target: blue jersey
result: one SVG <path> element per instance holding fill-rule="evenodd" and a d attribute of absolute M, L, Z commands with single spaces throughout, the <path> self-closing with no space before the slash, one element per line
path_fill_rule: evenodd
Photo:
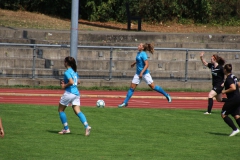
<path fill-rule="evenodd" d="M 74 83 L 74 84 L 66 88 L 65 87 L 65 91 L 67 91 L 71 93 L 76 95 L 80 95 L 80 94 L 77 87 L 78 81 L 78 77 L 79 79 L 78 73 L 74 72 L 75 71 L 71 68 L 69 68 L 65 71 L 64 76 L 64 82 L 65 84 L 68 83 L 70 78 L 73 79 Z"/>
<path fill-rule="evenodd" d="M 145 66 L 145 62 L 148 58 L 147 53 L 144 51 L 140 51 L 142 52 L 138 52 L 136 58 L 136 66 L 137 64 L 136 69 L 136 74 L 139 75 Z M 148 73 L 149 73 L 149 71 L 147 68 L 146 71 L 142 74 L 144 75 Z"/>

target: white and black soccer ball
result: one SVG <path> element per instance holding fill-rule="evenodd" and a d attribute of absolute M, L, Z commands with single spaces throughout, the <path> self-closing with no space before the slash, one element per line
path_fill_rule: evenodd
<path fill-rule="evenodd" d="M 104 100 L 99 100 L 96 102 L 96 106 L 99 108 L 104 108 L 105 107 L 105 103 Z"/>

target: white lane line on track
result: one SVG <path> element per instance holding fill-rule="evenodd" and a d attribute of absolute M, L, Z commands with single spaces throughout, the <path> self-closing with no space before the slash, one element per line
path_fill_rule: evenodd
<path fill-rule="evenodd" d="M 33 94 L 29 93 L 31 94 L 25 93 L 0 93 L 0 95 L 7 96 L 31 96 L 35 97 L 33 96 L 51 97 L 49 96 L 54 97 L 60 97 L 63 95 L 61 94 Z M 91 95 L 81 94 L 81 97 L 84 98 L 125 98 L 125 94 L 124 96 L 116 95 Z M 185 97 L 173 96 L 170 98 L 174 99 L 191 100 L 206 100 L 209 98 L 205 97 Z M 141 99 L 167 99 L 163 96 L 132 96 L 132 98 Z"/>
<path fill-rule="evenodd" d="M 142 103 L 147 103 L 148 104 L 152 102 L 143 101 L 139 100 L 131 100 L 130 104 L 131 103 L 133 102 Z"/>

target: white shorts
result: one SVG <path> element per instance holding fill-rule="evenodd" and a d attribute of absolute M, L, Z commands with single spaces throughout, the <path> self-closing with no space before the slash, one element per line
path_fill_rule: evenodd
<path fill-rule="evenodd" d="M 65 91 L 65 92 L 62 96 L 59 103 L 65 106 L 68 106 L 70 104 L 80 106 L 80 96 L 75 95 L 69 92 Z"/>
<path fill-rule="evenodd" d="M 153 81 L 151 75 L 148 73 L 144 75 L 143 74 L 142 79 L 149 85 L 153 83 Z M 135 74 L 132 80 L 132 83 L 135 84 L 139 84 L 141 82 L 141 78 L 139 78 L 139 75 Z"/>

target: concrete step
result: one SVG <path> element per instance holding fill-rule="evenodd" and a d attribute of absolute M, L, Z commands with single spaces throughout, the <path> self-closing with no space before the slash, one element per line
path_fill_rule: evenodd
<path fill-rule="evenodd" d="M 24 68 L 32 68 L 33 64 L 33 62 L 32 58 L 28 58 L 22 57 L 17 58 L 13 57 L 15 58 L 10 57 L 6 58 L 7 57 L 4 57 L 0 58 L 0 68 L 17 68 L 15 69 Z M 45 61 L 47 60 L 41 59 L 36 59 L 35 62 L 35 67 L 38 68 L 46 68 L 44 67 L 45 65 Z"/>
<path fill-rule="evenodd" d="M 231 43 L 225 42 L 226 43 L 219 42 L 221 43 L 214 42 L 210 43 L 186 42 L 160 42 L 150 41 L 154 43 L 155 48 L 188 48 L 207 49 L 240 49 L 240 44 L 238 43 Z M 55 45 L 70 45 L 70 41 L 65 40 L 47 40 L 31 39 L 17 38 L 19 39 L 13 38 L 1 38 L 0 36 L 0 43 L 7 43 L 28 44 L 36 44 Z M 79 41 L 78 44 L 80 46 L 102 46 L 129 47 L 136 47 L 136 50 L 139 43 L 144 43 L 144 41 L 121 42 L 94 42 L 90 41 L 88 42 L 83 42 Z"/>
<path fill-rule="evenodd" d="M 149 68 L 151 72 L 162 71 L 170 71 L 174 72 L 178 71 L 185 71 L 186 65 L 186 61 L 184 60 L 178 60 L 174 59 L 172 60 L 149 60 Z M 32 58 L 22 57 L 14 58 L 16 57 L 2 57 L 0 60 L 0 68 L 14 68 L 18 69 L 23 68 L 33 68 L 33 60 Z M 95 71 L 110 70 L 110 60 L 99 59 L 97 60 L 85 59 L 87 60 L 79 60 L 77 61 L 78 65 L 78 69 L 87 70 L 89 70 L 95 72 Z M 65 69 L 63 62 L 63 59 L 46 59 L 36 58 L 35 63 L 35 68 L 38 69 L 53 69 L 58 70 Z M 112 64 L 111 69 L 113 71 L 135 71 L 135 67 L 131 69 L 131 65 L 133 62 L 133 60 L 112 60 Z M 188 71 L 202 71 L 209 70 L 207 67 L 203 66 L 202 62 L 200 62 L 200 60 L 189 59 L 187 67 Z M 232 63 L 233 67 L 233 71 L 236 71 L 239 67 L 240 69 L 240 63 L 238 59 L 234 60 L 227 60 L 227 63 Z"/>
<path fill-rule="evenodd" d="M 185 34 L 187 33 L 182 34 L 178 34 L 150 32 L 145 32 L 123 31 L 109 31 L 105 32 L 101 31 L 78 31 L 78 38 L 79 42 L 104 42 L 108 43 L 115 42 L 113 43 L 122 42 L 150 42 L 158 42 L 156 43 L 165 42 L 173 42 L 190 43 L 194 42 L 199 43 L 240 43 L 240 35 L 228 34 L 197 34 L 193 33 Z M 8 28 L 4 27 L 0 27 L 0 38 L 9 38 L 20 39 L 18 38 L 37 40 L 43 40 L 66 41 L 70 41 L 70 31 L 68 30 L 61 31 L 51 30 L 26 29 Z"/>
<path fill-rule="evenodd" d="M 54 69 L 48 69 L 36 68 L 33 72 L 33 69 L 31 68 L 1 68 L 0 71 L 0 77 L 13 77 L 30 78 L 34 78 L 32 77 L 39 78 L 62 78 L 64 73 L 65 69 L 60 70 Z"/>
<path fill-rule="evenodd" d="M 32 47 L 6 46 L 0 46 L 0 57 L 5 57 L 5 58 L 9 57 L 14 58 L 22 57 L 31 58 L 33 57 L 33 51 L 34 51 Z M 36 48 L 36 56 L 39 58 L 54 60 L 55 59 L 61 59 L 61 60 L 65 57 L 70 55 L 70 49 L 68 48 L 56 48 L 46 47 Z M 78 60 L 109 60 L 110 58 L 110 49 L 98 49 L 100 48 L 92 49 L 84 49 L 80 48 L 79 50 L 78 48 Z M 173 60 L 177 61 L 179 60 L 181 61 L 186 59 L 186 51 L 177 51 L 159 50 L 155 50 L 154 54 L 148 53 L 149 59 L 150 60 L 167 60 L 171 61 Z M 115 60 L 135 60 L 137 49 L 114 49 L 112 53 L 112 59 Z M 211 57 L 213 54 L 217 54 L 222 57 L 226 60 L 234 60 L 239 59 L 240 53 L 236 52 L 205 52 L 204 59 L 210 61 Z M 188 54 L 188 59 L 191 60 L 198 60 L 200 61 L 199 55 L 200 55 L 199 51 L 189 51 Z"/>
<path fill-rule="evenodd" d="M 186 81 L 172 80 L 156 80 L 154 81 L 155 85 L 158 85 L 165 89 L 193 89 L 198 90 L 196 89 L 203 90 L 210 90 L 212 86 L 211 85 L 211 80 L 197 81 L 193 81 L 193 80 L 185 82 Z M 13 78 L 9 77 L 3 78 L 5 77 L 1 78 L 0 79 L 0 85 L 11 86 L 18 85 L 39 86 L 59 86 L 60 79 L 50 78 L 38 78 L 34 79 L 28 78 Z M 103 86 L 118 87 L 129 87 L 131 83 L 131 80 L 125 80 L 113 79 L 109 80 L 103 79 L 81 79 L 81 82 L 79 86 L 90 87 L 98 86 L 99 87 Z M 149 87 L 145 82 L 141 82 L 138 86 L 138 88 L 149 88 Z"/>
<path fill-rule="evenodd" d="M 33 60 L 30 58 L 24 58 L 20 57 L 16 59 L 17 58 L 8 57 L 4 57 L 0 59 L 0 67 L 3 68 L 32 68 L 33 66 Z M 177 71 L 184 70 L 185 68 L 185 61 L 151 61 L 149 67 L 150 70 L 166 70 Z M 78 60 L 78 68 L 86 70 L 85 69 L 94 71 L 109 70 L 110 68 L 110 61 L 108 60 Z M 44 59 L 37 58 L 35 61 L 35 67 L 39 69 L 42 68 L 42 69 L 46 68 L 57 69 L 63 69 L 65 68 L 63 62 L 63 60 L 57 59 L 52 60 Z M 113 71 L 116 70 L 135 70 L 135 68 L 131 68 L 132 60 L 114 60 L 112 61 L 112 65 L 111 67 Z M 196 64 L 201 64 L 200 62 L 196 61 L 190 61 L 188 67 L 189 70 L 196 70 Z"/>
<path fill-rule="evenodd" d="M 35 71 L 32 70 L 32 68 L 1 68 L 0 71 L 0 77 L 11 77 L 32 78 L 54 78 L 59 79 L 63 78 L 63 75 L 66 69 L 35 69 Z M 181 80 L 181 81 L 186 79 L 189 80 L 211 80 L 212 76 L 209 70 L 201 71 L 191 71 L 191 70 L 187 72 L 187 78 L 185 71 L 167 71 L 155 70 L 150 72 L 153 79 L 156 80 Z M 125 79 L 132 80 L 133 77 L 135 73 L 135 70 L 118 70 L 112 71 L 110 74 L 109 70 L 96 70 L 78 69 L 78 74 L 80 75 L 81 79 L 107 79 L 111 78 L 118 79 Z M 240 77 L 240 71 L 234 71 L 233 73 L 238 77 Z"/>

